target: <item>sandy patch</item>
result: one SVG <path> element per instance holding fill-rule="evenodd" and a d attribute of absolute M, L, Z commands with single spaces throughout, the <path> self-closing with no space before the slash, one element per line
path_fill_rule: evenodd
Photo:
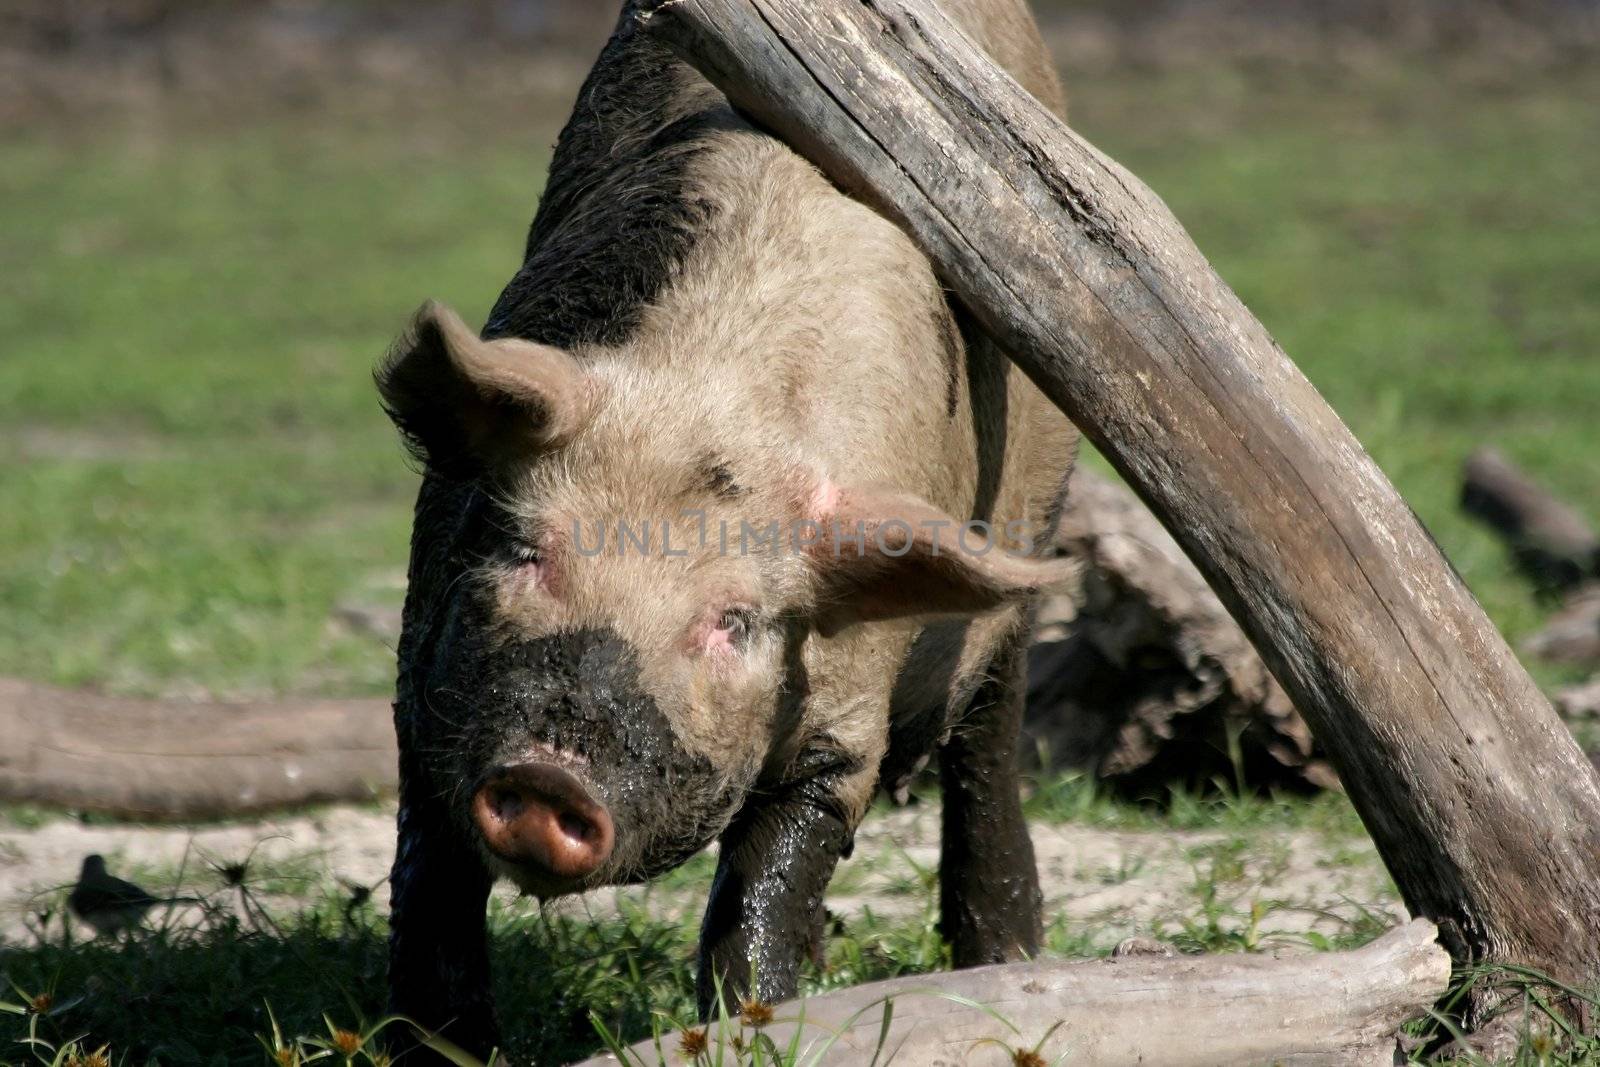
<path fill-rule="evenodd" d="M 1178 935 L 1188 923 L 1234 930 L 1253 922 L 1260 939 L 1293 943 L 1307 929 L 1337 934 L 1366 907 L 1399 918 L 1401 911 L 1369 841 L 1267 829 L 1241 837 L 1209 832 L 1129 832 L 1072 825 L 1037 824 L 1033 836 L 1050 917 L 1095 947 L 1106 948 L 1132 933 Z M 341 882 L 376 887 L 374 899 L 387 906 L 386 878 L 393 851 L 394 815 L 392 806 L 331 808 L 311 814 L 200 828 L 95 825 L 62 818 L 33 827 L 0 826 L 0 937 L 25 938 L 29 916 L 48 906 L 76 877 L 83 855 L 104 854 L 113 873 L 140 881 L 153 892 L 172 891 L 178 867 L 187 864 L 189 892 L 219 883 L 206 864 L 240 862 L 253 852 L 258 870 L 300 872 L 308 895 L 336 889 Z M 936 869 L 938 828 L 936 803 L 875 816 L 862 829 L 854 857 L 842 865 L 830 894 L 829 909 L 848 922 L 869 908 L 880 917 L 909 917 L 924 911 L 928 899 L 916 872 Z M 561 904 L 562 911 L 603 916 L 627 899 L 695 923 L 706 887 L 681 881 L 671 887 L 603 890 Z"/>

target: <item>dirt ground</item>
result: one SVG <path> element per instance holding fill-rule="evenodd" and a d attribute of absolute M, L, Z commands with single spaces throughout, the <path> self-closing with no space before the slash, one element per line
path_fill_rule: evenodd
<path fill-rule="evenodd" d="M 1073 824 L 1038 824 L 1032 829 L 1048 910 L 1085 950 L 1105 950 L 1130 934 L 1182 938 L 1185 929 L 1231 930 L 1264 942 L 1298 943 L 1308 929 L 1334 936 L 1378 915 L 1400 920 L 1404 914 L 1369 842 L 1300 830 L 1253 829 L 1246 833 L 1108 830 Z M 393 853 L 394 814 L 391 806 L 331 807 L 313 814 L 198 828 L 98 825 L 60 818 L 33 825 L 0 825 L 0 938 L 26 940 L 30 924 L 72 883 L 85 854 L 104 853 L 113 873 L 138 880 L 153 892 L 175 891 L 181 869 L 186 892 L 218 883 L 207 864 L 251 860 L 257 870 L 279 873 L 274 883 L 294 882 L 301 899 L 349 884 L 376 886 L 375 901 L 386 907 L 386 877 Z M 938 814 L 936 802 L 875 815 L 862 827 L 854 857 L 842 865 L 829 896 L 829 910 L 847 922 L 869 909 L 880 918 L 912 917 L 928 905 L 920 873 L 934 870 L 937 862 Z M 599 891 L 557 906 L 582 914 L 605 915 L 624 897 L 642 901 L 657 915 L 679 914 L 696 922 L 706 886 L 701 878 L 674 877 L 662 886 Z M 275 906 L 293 909 L 295 895 L 273 897 Z"/>

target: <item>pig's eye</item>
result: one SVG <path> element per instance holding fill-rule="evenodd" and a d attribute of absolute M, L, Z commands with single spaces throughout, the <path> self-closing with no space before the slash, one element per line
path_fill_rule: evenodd
<path fill-rule="evenodd" d="M 532 566 L 538 565 L 541 561 L 541 557 L 538 548 L 525 542 L 514 542 L 510 549 L 510 555 L 513 561 L 519 565 Z"/>
<path fill-rule="evenodd" d="M 727 642 L 736 647 L 744 643 L 749 634 L 753 624 L 753 615 L 749 608 L 733 608 L 723 612 L 718 621 L 717 630 L 726 635 Z"/>

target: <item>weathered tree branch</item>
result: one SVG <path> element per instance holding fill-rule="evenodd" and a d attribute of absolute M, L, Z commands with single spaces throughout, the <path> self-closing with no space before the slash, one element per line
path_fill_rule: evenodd
<path fill-rule="evenodd" d="M 782 1049 L 801 1027 L 801 1047 L 823 1048 L 833 1033 L 842 1035 L 820 1062 L 831 1067 L 866 1067 L 869 1063 L 993 1065 L 1012 1064 L 1012 1051 L 1042 1042 L 1043 1063 L 1068 1062 L 1080 1067 L 1145 1063 L 1176 1067 L 1208 1067 L 1215 1064 L 1384 1065 L 1394 1063 L 1397 1027 L 1432 1004 L 1446 989 L 1451 965 L 1429 922 L 1415 921 L 1354 952 L 1275 956 L 1137 957 L 1091 961 L 1013 964 L 874 983 L 795 1002 L 778 1010 L 778 1021 L 765 1031 Z M 893 1009 L 882 1055 L 873 1059 L 883 1033 L 884 1002 L 892 997 Z M 675 1037 L 662 1043 L 669 1064 L 683 1064 Z M 641 1063 L 658 1063 L 651 1041 L 634 1047 Z M 576 1067 L 614 1067 L 619 1060 L 609 1055 L 589 1059 Z"/>
<path fill-rule="evenodd" d="M 394 787 L 397 759 L 388 702 L 369 700 L 231 704 L 130 700 L 0 678 L 0 803 L 40 804 L 144 819 L 205 819 L 324 802 L 367 799 Z"/>
<path fill-rule="evenodd" d="M 1047 112 L 978 50 L 932 0 L 638 0 L 640 25 L 679 51 L 758 121 L 909 230 L 978 320 L 1100 448 L 1184 547 L 1249 635 L 1324 745 L 1413 913 L 1437 920 L 1444 943 L 1459 960 L 1517 961 L 1583 981 L 1600 976 L 1600 778 L 1403 500 L 1333 412 L 1213 270 L 1157 196 Z"/>

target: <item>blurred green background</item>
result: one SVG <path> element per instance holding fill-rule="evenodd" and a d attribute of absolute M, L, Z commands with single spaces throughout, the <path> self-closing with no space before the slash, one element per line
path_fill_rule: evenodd
<path fill-rule="evenodd" d="M 479 319 L 515 268 L 554 136 L 610 19 L 537 2 L 391 5 L 319 3 L 17 5 L 0 27 L 0 419 L 0 674 L 142 694 L 383 693 L 391 683 L 392 651 L 346 620 L 351 605 L 391 611 L 400 598 L 415 477 L 376 404 L 369 369 L 414 306 L 432 295 Z M 1473 447 L 1492 442 L 1597 521 L 1600 507 L 1600 63 L 1553 9 L 1594 10 L 1590 4 L 1347 5 L 1341 17 L 1310 1 L 1279 5 L 1053 5 L 1045 17 L 1073 99 L 1074 126 L 1161 192 L 1216 265 L 1374 453 L 1510 637 L 1525 636 L 1547 612 L 1494 539 L 1457 511 L 1460 463 Z"/>

